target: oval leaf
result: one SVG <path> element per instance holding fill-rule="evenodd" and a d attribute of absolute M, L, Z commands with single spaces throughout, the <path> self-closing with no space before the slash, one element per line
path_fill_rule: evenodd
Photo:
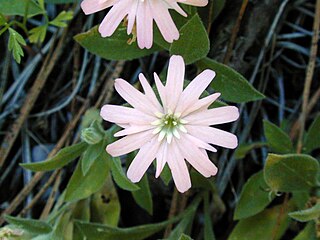
<path fill-rule="evenodd" d="M 202 70 L 206 69 L 210 69 L 214 70 L 217 74 L 211 85 L 213 89 L 221 93 L 223 98 L 224 99 L 231 102 L 240 103 L 259 100 L 263 99 L 265 96 L 254 88 L 243 76 L 231 68 L 225 65 L 208 58 L 205 58 L 197 62 L 197 66 Z"/>
<path fill-rule="evenodd" d="M 134 199 L 139 206 L 144 209 L 151 215 L 152 215 L 153 211 L 153 202 L 148 179 L 146 173 L 144 176 L 138 184 L 137 184 L 140 188 L 139 190 L 132 192 L 132 195 Z"/>
<path fill-rule="evenodd" d="M 320 215 L 320 203 L 318 203 L 312 207 L 311 208 L 299 211 L 297 211 L 289 213 L 289 216 L 294 219 L 301 222 L 305 222 L 318 219 Z"/>
<path fill-rule="evenodd" d="M 267 158 L 265 167 L 264 168 L 264 176 L 266 183 L 270 186 L 273 191 L 287 192 L 298 191 L 305 191 L 311 187 L 315 186 L 317 182 L 317 176 L 319 172 L 319 164 L 317 160 L 312 157 L 308 155 L 300 154 L 291 154 L 283 155 L 269 154 Z"/>
<path fill-rule="evenodd" d="M 44 234 L 48 233 L 52 231 L 52 227 L 48 224 L 45 222 L 37 220 L 29 219 L 25 219 L 23 218 L 8 216 L 9 215 L 5 216 L 5 220 L 9 223 L 18 227 L 30 233 L 35 234 Z"/>
<path fill-rule="evenodd" d="M 26 7 L 28 6 L 28 17 L 30 17 L 41 14 L 45 13 L 45 11 L 38 5 L 33 1 L 31 0 L 0 0 L 0 6 L 1 6 L 0 10 L 3 15 L 5 15 L 9 16 L 14 15 L 25 16 Z"/>
<path fill-rule="evenodd" d="M 318 115 L 308 130 L 307 136 L 306 137 L 304 146 L 305 150 L 305 152 L 309 153 L 315 149 L 320 148 L 320 115 Z"/>

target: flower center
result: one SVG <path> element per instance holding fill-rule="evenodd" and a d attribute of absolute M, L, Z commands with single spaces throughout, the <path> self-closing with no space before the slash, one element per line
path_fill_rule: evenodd
<path fill-rule="evenodd" d="M 171 113 L 173 112 L 169 110 L 167 114 L 157 113 L 156 115 L 159 119 L 153 122 L 152 125 L 153 125 L 157 126 L 153 132 L 153 134 L 158 134 L 158 141 L 162 141 L 165 137 L 169 145 L 171 142 L 173 137 L 180 139 L 180 135 L 179 131 L 187 133 L 186 127 L 185 129 L 184 125 L 188 122 L 179 117 L 182 115 L 180 114 L 175 113 L 177 114 Z"/>

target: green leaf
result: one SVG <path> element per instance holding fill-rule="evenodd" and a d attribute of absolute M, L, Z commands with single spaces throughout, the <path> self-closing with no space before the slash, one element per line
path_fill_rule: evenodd
<path fill-rule="evenodd" d="M 81 167 L 83 175 L 86 175 L 90 169 L 92 165 L 105 149 L 105 145 L 106 145 L 105 141 L 100 141 L 100 142 L 93 145 L 89 145 L 83 155 L 81 159 Z"/>
<path fill-rule="evenodd" d="M 9 28 L 9 38 L 8 47 L 9 51 L 12 51 L 13 56 L 17 63 L 20 63 L 21 61 L 21 55 L 23 58 L 24 54 L 23 50 L 21 46 L 21 45 L 25 46 L 26 44 L 25 40 L 23 38 L 18 32 L 11 28 Z"/>
<path fill-rule="evenodd" d="M 318 219 L 320 216 L 320 203 L 317 203 L 317 204 L 310 208 L 304 210 L 298 211 L 293 212 L 289 213 L 289 216 L 294 219 L 300 222 L 307 222 L 309 221 Z"/>
<path fill-rule="evenodd" d="M 166 186 L 168 186 L 168 185 L 172 178 L 172 175 L 170 169 L 166 163 L 160 175 L 160 177 Z"/>
<path fill-rule="evenodd" d="M 62 240 L 60 239 L 67 240 L 72 240 L 73 238 L 73 222 L 71 219 L 72 212 L 70 210 L 66 210 L 62 215 L 60 215 L 55 223 L 53 230 L 48 237 L 44 239 L 57 240 Z"/>
<path fill-rule="evenodd" d="M 274 124 L 266 120 L 263 120 L 263 123 L 265 136 L 269 145 L 274 152 L 279 153 L 284 153 L 282 154 L 289 153 L 293 153 L 294 151 L 292 143 L 290 137 L 280 128 Z"/>
<path fill-rule="evenodd" d="M 80 142 L 80 143 L 67 147 L 66 147 L 61 150 L 53 157 L 48 160 L 40 162 L 34 163 L 32 163 L 20 164 L 20 166 L 33 171 L 49 171 L 61 168 L 77 158 L 78 157 L 85 151 L 88 146 L 88 144 L 84 142 Z"/>
<path fill-rule="evenodd" d="M 112 226 L 117 226 L 119 221 L 120 215 L 120 205 L 117 193 L 116 191 L 110 175 L 109 175 L 105 184 L 102 189 L 91 197 L 91 208 L 90 206 L 91 214 L 91 221 L 109 225 Z"/>
<path fill-rule="evenodd" d="M 214 240 L 216 239 L 214 234 L 212 221 L 210 212 L 211 213 L 209 205 L 209 196 L 208 191 L 205 195 L 204 200 L 204 240 Z"/>
<path fill-rule="evenodd" d="M 237 220 L 249 217 L 254 215 L 264 210 L 274 198 L 274 194 L 270 194 L 268 191 L 268 186 L 264 179 L 263 170 L 250 177 L 243 187 L 240 197 L 239 201 L 237 204 L 234 215 L 234 219 Z"/>
<path fill-rule="evenodd" d="M 27 5 L 28 7 L 28 12 L 27 17 L 29 18 L 36 15 L 43 14 L 46 12 L 37 4 L 34 1 L 30 0 L 0 0 L 0 7 L 1 5 L 0 12 L 4 15 L 10 16 L 14 15 L 25 16 Z"/>
<path fill-rule="evenodd" d="M 62 11 L 56 18 L 49 22 L 49 24 L 54 25 L 52 26 L 63 27 L 67 27 L 67 25 L 66 21 L 68 21 L 72 19 L 73 17 L 73 11 Z"/>
<path fill-rule="evenodd" d="M 178 240 L 191 240 L 193 239 L 189 236 L 185 234 L 181 234 L 181 235 Z"/>
<path fill-rule="evenodd" d="M 140 207 L 144 209 L 151 215 L 153 214 L 153 202 L 148 179 L 146 173 L 139 183 L 136 184 L 141 188 L 139 190 L 131 192 L 133 197 L 135 201 Z"/>
<path fill-rule="evenodd" d="M 309 222 L 306 226 L 293 240 L 317 240 L 318 238 L 317 239 L 316 227 L 314 222 Z"/>
<path fill-rule="evenodd" d="M 45 0 L 46 3 L 61 4 L 72 3 L 76 3 L 81 1 L 79 0 Z"/>
<path fill-rule="evenodd" d="M 315 186 L 317 183 L 317 176 L 319 172 L 319 164 L 317 160 L 312 157 L 308 155 L 300 154 L 290 154 L 284 155 L 268 154 L 268 155 L 264 169 L 264 177 L 266 182 L 273 191 L 287 192 L 298 191 L 305 191 L 311 187 Z"/>
<path fill-rule="evenodd" d="M 284 233 L 288 226 L 290 221 L 287 215 L 288 208 L 280 208 L 283 206 L 276 206 L 272 208 L 264 210 L 264 211 L 254 216 L 240 220 L 233 230 L 231 234 L 227 240 L 246 240 L 257 239 L 261 240 L 280 239 Z"/>
<path fill-rule="evenodd" d="M 201 70 L 208 69 L 208 68 L 214 70 L 217 74 L 211 85 L 214 90 L 220 92 L 223 98 L 228 101 L 237 103 L 241 103 L 259 100 L 263 99 L 265 96 L 254 88 L 243 76 L 231 68 L 225 65 L 208 58 L 204 58 L 197 62 L 197 65 Z"/>
<path fill-rule="evenodd" d="M 252 143 L 248 143 L 240 144 L 235 151 L 235 158 L 238 159 L 243 159 L 248 153 L 254 149 L 259 148 L 266 146 L 267 146 L 267 144 L 263 142 L 254 142 Z"/>
<path fill-rule="evenodd" d="M 2 26 L 6 24 L 6 22 L 7 22 L 5 17 L 3 17 L 5 16 L 0 13 L 0 26 Z"/>
<path fill-rule="evenodd" d="M 45 39 L 47 31 L 47 25 L 41 25 L 43 26 L 36 27 L 30 30 L 29 33 L 29 39 L 31 43 L 42 43 Z"/>
<path fill-rule="evenodd" d="M 100 190 L 105 183 L 107 177 L 109 173 L 110 168 L 109 163 L 110 159 L 108 154 L 104 150 L 96 160 L 95 160 L 87 174 L 83 177 L 80 161 L 78 164 L 67 186 L 66 190 L 65 201 L 69 202 L 78 200 L 83 199 Z"/>
<path fill-rule="evenodd" d="M 45 222 L 37 220 L 20 218 L 18 217 L 14 217 L 6 215 L 5 218 L 6 221 L 11 224 L 30 233 L 35 234 L 44 234 L 48 233 L 52 231 L 52 227 L 48 224 Z"/>
<path fill-rule="evenodd" d="M 108 60 L 130 60 L 142 57 L 151 54 L 159 49 L 159 47 L 155 46 L 150 49 L 139 49 L 136 43 L 132 43 L 130 46 L 127 42 L 130 37 L 127 35 L 125 27 L 119 27 L 111 37 L 103 38 L 98 31 L 96 26 L 87 32 L 76 35 L 74 38 L 79 44 L 90 52 Z"/>
<path fill-rule="evenodd" d="M 308 153 L 314 150 L 315 149 L 320 148 L 320 115 L 318 115 L 315 119 L 310 127 L 306 136 L 305 142 L 304 144 L 305 152 Z"/>
<path fill-rule="evenodd" d="M 136 191 L 140 189 L 137 185 L 133 183 L 128 179 L 124 173 L 121 165 L 121 161 L 119 157 L 114 157 L 116 158 L 112 158 L 111 163 L 111 170 L 114 181 L 116 182 L 119 187 L 125 190 L 132 191 Z"/>
<path fill-rule="evenodd" d="M 102 119 L 100 115 L 100 110 L 96 108 L 92 107 L 87 110 L 84 115 L 81 122 L 81 130 L 85 128 L 91 127 L 89 126 L 94 122 L 98 123 L 96 124 L 100 124 L 102 123 Z"/>
<path fill-rule="evenodd" d="M 210 43 L 208 38 L 207 33 L 200 18 L 198 14 L 195 14 L 180 30 L 180 36 L 179 40 L 175 41 L 171 44 L 170 50 L 170 54 L 181 55 L 184 59 L 187 65 L 194 62 L 205 57 L 208 53 L 210 49 Z"/>

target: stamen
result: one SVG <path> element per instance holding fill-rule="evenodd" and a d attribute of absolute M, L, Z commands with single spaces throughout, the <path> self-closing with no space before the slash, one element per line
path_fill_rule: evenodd
<path fill-rule="evenodd" d="M 164 114 L 160 112 L 156 112 L 155 115 L 156 117 L 161 118 L 165 115 Z"/>

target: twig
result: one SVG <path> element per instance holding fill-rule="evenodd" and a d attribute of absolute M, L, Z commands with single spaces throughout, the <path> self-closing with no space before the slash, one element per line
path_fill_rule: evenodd
<path fill-rule="evenodd" d="M 65 44 L 65 40 L 68 31 L 66 27 L 63 33 L 61 38 L 59 41 L 58 45 L 55 49 L 53 44 L 52 46 L 33 85 L 29 92 L 21 109 L 19 117 L 15 121 L 12 125 L 10 129 L 5 136 L 0 149 L 0 168 L 2 167 L 16 139 L 19 133 L 22 126 L 29 114 L 48 78 L 61 54 L 62 54 Z M 51 56 L 52 51 L 53 55 Z"/>
<path fill-rule="evenodd" d="M 315 67 L 315 63 L 317 55 L 318 43 L 319 37 L 320 15 L 320 0 L 317 0 L 315 8 L 315 14 L 313 28 L 313 35 L 312 39 L 311 46 L 309 61 L 306 73 L 305 85 L 304 86 L 303 96 L 302 111 L 300 117 L 300 129 L 297 147 L 297 153 L 301 153 L 303 145 L 303 138 L 305 127 L 305 123 L 307 116 L 309 97 L 310 93 L 310 89 L 313 77 Z"/>
<path fill-rule="evenodd" d="M 45 206 L 43 210 L 39 219 L 45 219 L 48 215 L 49 214 L 52 207 L 56 198 L 56 196 L 58 193 L 58 189 L 61 182 L 62 171 L 59 171 L 59 172 L 56 179 L 52 190 Z"/>
<path fill-rule="evenodd" d="M 227 49 L 223 62 L 224 64 L 228 64 L 232 56 L 232 51 L 238 34 L 242 19 L 248 4 L 249 0 L 243 0 L 239 14 L 236 22 L 233 28 L 231 38 L 229 43 Z"/>
<path fill-rule="evenodd" d="M 280 208 L 279 215 L 278 213 L 276 225 L 272 232 L 272 240 L 276 240 L 277 238 L 277 234 L 279 230 L 281 225 L 281 221 L 283 217 L 286 217 L 285 211 L 286 213 L 286 209 L 288 206 L 289 194 L 287 193 L 286 192 L 284 201 Z"/>
<path fill-rule="evenodd" d="M 176 188 L 174 186 L 174 190 L 171 202 L 171 204 L 168 216 L 167 220 L 168 219 L 170 219 L 174 217 L 177 212 L 177 206 L 178 202 L 179 194 Z M 170 235 L 173 225 L 174 224 L 170 224 L 165 228 L 164 238 L 166 238 Z"/>
<path fill-rule="evenodd" d="M 40 190 L 35 196 L 32 200 L 18 215 L 24 216 L 27 212 L 30 209 L 34 206 L 43 194 L 44 194 L 51 184 L 56 178 L 60 171 L 58 170 L 52 174 L 46 183 L 42 186 Z"/>
<path fill-rule="evenodd" d="M 212 18 L 214 5 L 214 1 L 210 1 L 209 12 L 208 17 L 208 21 L 207 32 L 209 36 L 210 34 L 212 23 Z"/>

